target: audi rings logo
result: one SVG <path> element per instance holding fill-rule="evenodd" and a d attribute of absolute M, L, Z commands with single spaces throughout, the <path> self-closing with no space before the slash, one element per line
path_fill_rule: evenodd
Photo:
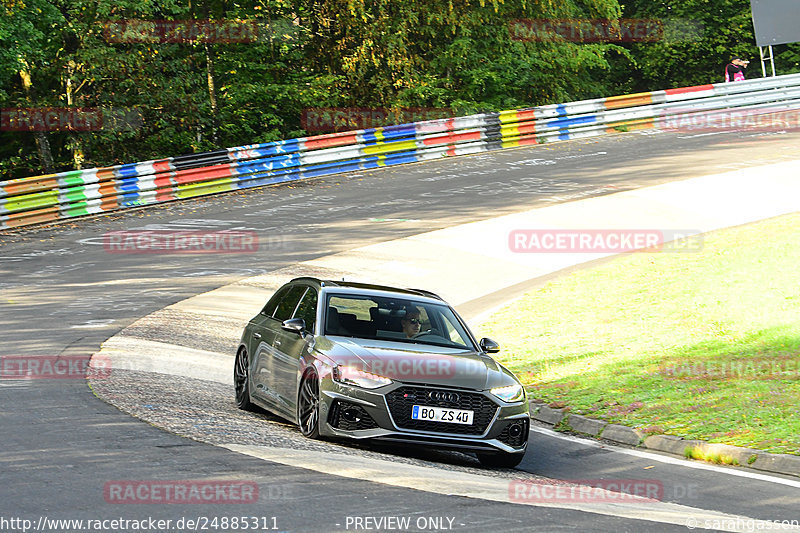
<path fill-rule="evenodd" d="M 460 399 L 460 395 L 454 392 L 434 391 L 429 391 L 428 394 L 428 399 L 432 401 L 440 402 L 444 402 L 453 404 L 457 404 Z"/>

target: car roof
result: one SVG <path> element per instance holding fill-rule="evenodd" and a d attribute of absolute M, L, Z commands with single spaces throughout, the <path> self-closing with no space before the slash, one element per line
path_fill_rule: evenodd
<path fill-rule="evenodd" d="M 365 294 L 377 292 L 383 292 L 428 298 L 442 302 L 444 301 L 441 297 L 434 293 L 423 289 L 403 288 L 349 281 L 324 280 L 312 277 L 299 277 L 290 281 L 295 282 L 304 281 L 313 283 L 318 285 L 322 288 L 337 288 L 346 289 L 346 293 L 356 294 L 360 293 Z"/>

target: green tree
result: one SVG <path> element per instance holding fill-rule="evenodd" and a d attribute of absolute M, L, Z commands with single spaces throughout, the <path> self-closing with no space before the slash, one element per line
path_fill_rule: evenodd
<path fill-rule="evenodd" d="M 722 82 L 724 78 L 724 68 L 736 55 L 752 59 L 747 71 L 747 78 L 761 77 L 758 48 L 755 43 L 750 4 L 748 0 L 683 0 L 679 2 L 661 0 L 656 2 L 649 0 L 627 0 L 624 5 L 624 16 L 631 18 L 653 19 L 663 22 L 668 29 L 663 39 L 653 42 L 634 43 L 628 46 L 635 61 L 635 68 L 628 72 L 619 70 L 612 83 L 629 86 L 636 91 L 653 90 Z M 798 71 L 798 45 L 790 45 L 775 51 L 782 52 L 776 65 L 779 74 L 785 74 Z"/>
<path fill-rule="evenodd" d="M 319 52 L 311 58 L 315 69 L 344 77 L 350 105 L 454 106 L 458 111 L 507 108 L 602 94 L 598 73 L 609 66 L 606 54 L 620 51 L 615 45 L 513 40 L 509 25 L 518 19 L 617 18 L 621 11 L 616 0 L 556 3 L 494 0 L 431 0 L 424 2 L 400 2 L 396 0 L 317 0 L 310 5 L 314 8 L 300 12 L 300 20 L 309 26 L 312 36 L 308 45 Z"/>
<path fill-rule="evenodd" d="M 421 107 L 446 108 L 457 114 L 506 109 L 704 82 L 721 70 L 730 53 L 745 53 L 749 7 L 740 0 L 690 0 L 685 4 L 649 3 L 639 0 L 620 6 L 617 0 L 417 0 L 242 0 L 235 3 L 225 0 L 6 0 L 0 31 L 0 103 L 4 105 L 96 107 L 129 117 L 134 128 L 109 122 L 102 131 L 36 134 L 50 141 L 54 170 L 131 162 L 305 135 L 301 118 L 307 108 L 340 106 Z M 700 20 L 707 32 L 698 41 L 620 44 L 520 38 L 512 29 L 516 20 L 611 19 L 628 17 Z M 250 21 L 259 28 L 257 38 L 244 42 L 166 42 L 162 39 L 113 34 L 113 29 L 139 20 L 139 32 L 158 21 Z M 41 173 L 34 134 L 2 132 L 0 165 L 5 177 Z M 719 26 L 719 20 L 729 21 L 724 33 L 709 35 L 708 28 Z M 781 61 L 799 61 L 790 47 L 781 53 Z"/>
<path fill-rule="evenodd" d="M 42 0 L 7 0 L 0 8 L 0 94 L 0 104 L 4 107 L 18 107 L 27 108 L 37 105 L 53 105 L 52 89 L 58 82 L 58 70 L 59 56 L 63 51 L 63 44 L 58 29 L 64 26 L 65 21 L 60 12 L 49 2 Z M 52 172 L 55 168 L 49 136 L 41 131 L 32 133 L 9 131 L 0 133 L 0 170 L 16 165 L 37 168 L 46 173 Z M 38 154 L 38 163 L 34 158 L 33 153 Z"/>

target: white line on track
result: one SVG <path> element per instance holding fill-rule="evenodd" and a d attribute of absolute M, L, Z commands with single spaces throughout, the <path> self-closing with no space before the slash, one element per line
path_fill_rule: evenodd
<path fill-rule="evenodd" d="M 679 139 L 688 139 L 692 138 L 710 136 L 723 134 L 728 133 L 734 133 L 738 132 L 738 130 L 736 131 L 724 131 L 714 132 L 699 134 L 684 136 L 678 136 Z"/>
<path fill-rule="evenodd" d="M 569 435 L 565 435 L 546 428 L 532 427 L 531 430 L 548 436 L 582 444 L 589 447 L 609 449 L 615 452 L 659 462 L 694 469 L 712 471 L 724 474 L 800 488 L 800 480 L 791 480 L 753 472 L 721 467 L 712 464 L 693 462 L 688 460 L 662 455 L 656 453 L 620 447 Z"/>
<path fill-rule="evenodd" d="M 571 510 L 629 519 L 685 526 L 689 526 L 693 529 L 712 529 L 716 531 L 749 532 L 748 525 L 759 521 L 754 519 L 665 502 L 647 501 L 584 502 L 567 499 L 557 502 L 521 501 L 510 493 L 512 479 L 493 477 L 455 471 L 448 471 L 357 456 L 264 446 L 232 444 L 221 444 L 220 447 L 264 460 L 327 474 L 445 495 L 467 497 L 504 503 Z M 800 531 L 800 527 L 789 526 L 786 530 Z"/>

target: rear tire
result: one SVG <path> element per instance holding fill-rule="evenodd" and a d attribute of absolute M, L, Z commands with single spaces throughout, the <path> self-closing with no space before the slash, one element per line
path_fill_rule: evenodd
<path fill-rule="evenodd" d="M 242 347 L 237 354 L 234 367 L 234 375 L 235 395 L 237 407 L 242 410 L 249 411 L 255 411 L 257 407 L 250 401 L 249 390 L 249 367 L 246 349 Z"/>
<path fill-rule="evenodd" d="M 298 408 L 297 417 L 301 432 L 306 437 L 312 439 L 317 439 L 320 437 L 319 428 L 319 423 L 320 419 L 319 412 L 320 395 L 319 390 L 319 380 L 316 371 L 312 369 L 306 373 L 300 385 L 297 404 Z"/>
<path fill-rule="evenodd" d="M 524 457 L 525 453 L 515 453 L 502 452 L 495 454 L 476 454 L 479 460 L 483 466 L 493 468 L 513 468 L 519 465 Z"/>

